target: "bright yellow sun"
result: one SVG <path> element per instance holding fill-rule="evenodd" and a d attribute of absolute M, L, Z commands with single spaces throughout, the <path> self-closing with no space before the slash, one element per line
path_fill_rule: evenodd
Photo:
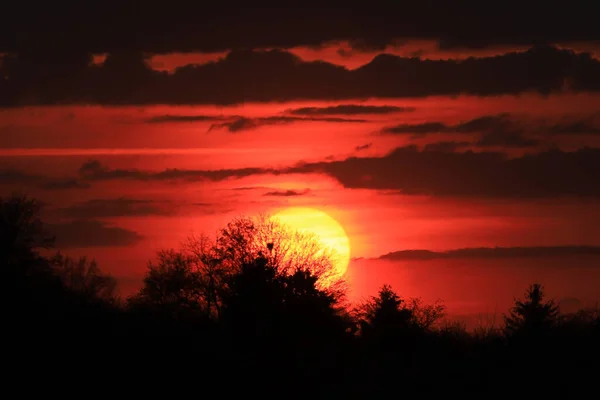
<path fill-rule="evenodd" d="M 335 253 L 335 265 L 338 273 L 341 277 L 346 271 L 350 260 L 350 244 L 348 236 L 341 225 L 333 218 L 324 212 L 313 208 L 291 207 L 278 212 L 273 217 L 293 229 L 303 232 L 308 232 L 316 235 L 323 245 L 332 249 Z"/>

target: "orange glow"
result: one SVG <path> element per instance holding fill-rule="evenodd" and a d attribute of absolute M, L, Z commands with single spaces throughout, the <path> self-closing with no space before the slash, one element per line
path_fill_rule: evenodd
<path fill-rule="evenodd" d="M 343 227 L 333 218 L 324 212 L 317 209 L 300 207 L 291 207 L 278 212 L 273 216 L 284 224 L 292 228 L 302 232 L 308 232 L 317 236 L 327 249 L 333 250 L 337 272 L 341 276 L 345 275 L 350 259 L 350 241 Z"/>

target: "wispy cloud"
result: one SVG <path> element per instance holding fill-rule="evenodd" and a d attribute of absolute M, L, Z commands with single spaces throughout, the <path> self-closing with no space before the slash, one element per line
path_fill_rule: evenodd
<path fill-rule="evenodd" d="M 302 196 L 308 194 L 311 190 L 307 188 L 303 190 L 279 190 L 267 192 L 263 194 L 263 196 L 280 197 L 289 197 Z"/>
<path fill-rule="evenodd" d="M 389 114 L 411 112 L 415 111 L 415 107 L 405 107 L 386 105 L 371 105 L 349 104 L 344 104 L 340 105 L 323 107 L 305 107 L 287 110 L 288 113 L 294 115 L 322 116 L 323 115 L 362 115 L 385 114 Z"/>
<path fill-rule="evenodd" d="M 491 247 L 455 249 L 446 251 L 414 250 L 401 250 L 385 254 L 376 258 L 380 260 L 396 261 L 415 260 L 450 259 L 470 259 L 474 258 L 481 259 L 529 258 L 534 257 L 554 257 L 580 255 L 585 255 L 600 256 L 600 246 L 542 246 L 538 247 Z"/>

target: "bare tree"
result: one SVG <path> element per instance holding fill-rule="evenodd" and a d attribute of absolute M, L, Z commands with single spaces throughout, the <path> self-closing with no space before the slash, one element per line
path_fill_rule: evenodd
<path fill-rule="evenodd" d="M 334 250 L 325 246 L 316 235 L 296 230 L 286 225 L 275 218 L 263 214 L 256 217 L 243 217 L 235 219 L 231 222 L 220 232 L 216 245 L 216 253 L 219 260 L 232 270 L 238 269 L 241 265 L 250 263 L 258 257 L 265 256 L 271 265 L 275 266 L 280 273 L 292 274 L 299 270 L 306 270 L 318 277 L 317 287 L 333 291 L 343 292 L 345 285 L 343 279 L 337 274 L 336 263 L 338 255 Z"/>
<path fill-rule="evenodd" d="M 201 296 L 201 301 L 203 301 L 207 314 L 211 316 L 219 317 L 221 313 L 221 300 L 226 284 L 227 278 L 231 271 L 225 266 L 216 250 L 215 242 L 210 240 L 205 234 L 200 236 L 190 236 L 183 246 L 183 250 L 192 264 L 193 272 L 196 276 L 196 280 Z"/>
<path fill-rule="evenodd" d="M 50 259 L 55 273 L 61 280 L 65 286 L 74 291 L 93 298 L 101 299 L 107 301 L 114 301 L 117 287 L 117 283 L 115 278 L 102 272 L 94 259 L 89 260 L 85 257 L 81 257 L 77 260 L 59 253 Z"/>
<path fill-rule="evenodd" d="M 433 328 L 437 324 L 446 316 L 446 307 L 441 300 L 437 300 L 432 304 L 427 304 L 423 302 L 422 298 L 411 298 L 406 301 L 405 307 L 411 311 L 414 320 L 417 325 L 426 330 Z"/>

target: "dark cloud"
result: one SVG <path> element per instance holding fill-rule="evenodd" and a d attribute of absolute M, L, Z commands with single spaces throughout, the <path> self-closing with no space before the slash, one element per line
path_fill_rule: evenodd
<path fill-rule="evenodd" d="M 502 152 L 489 151 L 475 152 L 471 151 L 453 152 L 443 147 L 425 147 L 422 151 L 415 145 L 398 148 L 384 156 L 374 157 L 350 157 L 345 159 L 317 162 L 302 162 L 286 167 L 255 167 L 213 170 L 167 169 L 160 171 L 112 168 L 93 159 L 85 163 L 79 169 L 79 181 L 88 184 L 94 181 L 124 180 L 173 182 L 180 181 L 220 181 L 259 175 L 308 174 L 325 174 L 337 180 L 346 188 L 400 191 L 405 194 L 480 197 L 558 197 L 569 196 L 596 197 L 600 196 L 600 148 L 584 148 L 574 151 L 565 151 L 554 149 L 512 157 Z"/>
<path fill-rule="evenodd" d="M 568 135 L 572 134 L 581 135 L 596 135 L 600 134 L 600 114 L 596 114 L 579 120 L 562 121 L 547 125 L 542 128 L 546 133 L 553 135 Z"/>
<path fill-rule="evenodd" d="M 394 126 L 383 128 L 381 132 L 392 134 L 410 134 L 414 136 L 420 136 L 435 133 L 477 133 L 504 130 L 513 126 L 512 122 L 509 118 L 509 113 L 501 113 L 503 114 L 483 116 L 453 125 L 449 125 L 441 122 L 428 122 L 416 124 L 401 124 Z"/>
<path fill-rule="evenodd" d="M 396 261 L 417 260 L 450 259 L 470 259 L 474 258 L 481 259 L 529 258 L 534 257 L 556 257 L 584 255 L 600 256 L 600 246 L 550 246 L 546 247 L 517 247 L 469 248 L 455 249 L 441 252 L 426 250 L 402 250 L 389 253 L 376 258 L 382 260 Z"/>
<path fill-rule="evenodd" d="M 367 143 L 367 144 L 356 146 L 354 150 L 357 151 L 361 151 L 366 150 L 372 147 L 372 143 Z"/>
<path fill-rule="evenodd" d="M 362 119 L 332 118 L 319 118 L 315 117 L 311 118 L 307 118 L 284 116 L 272 116 L 268 117 L 257 118 L 237 117 L 230 121 L 212 124 L 209 130 L 224 128 L 233 133 L 243 131 L 251 130 L 262 126 L 271 125 L 288 124 L 296 122 L 319 121 L 323 122 L 350 123 L 364 123 L 369 121 Z"/>
<path fill-rule="evenodd" d="M 79 181 L 76 179 L 64 179 L 60 180 L 49 180 L 39 186 L 42 189 L 52 191 L 62 190 L 81 189 L 88 189 L 92 186 L 87 183 Z"/>
<path fill-rule="evenodd" d="M 288 173 L 311 173 L 320 172 L 335 178 L 346 188 L 358 188 L 382 190 L 400 190 L 406 194 L 419 194 L 449 196 L 503 197 L 525 197 L 600 196 L 600 186 L 596 184 L 600 179 L 600 149 L 586 148 L 571 152 L 554 149 L 538 153 L 511 158 L 501 152 L 476 152 L 468 151 L 459 153 L 442 151 L 420 150 L 415 146 L 400 147 L 383 157 L 353 157 L 339 161 L 308 163 L 287 169 Z"/>
<path fill-rule="evenodd" d="M 156 172 L 133 169 L 113 169 L 104 165 L 96 160 L 90 160 L 82 165 L 79 170 L 82 179 L 93 181 L 106 181 L 110 180 L 167 181 L 177 180 L 194 181 L 203 180 L 216 181 L 220 181 L 232 178 L 241 178 L 254 175 L 267 174 L 280 174 L 283 172 L 275 169 L 260 168 L 225 169 L 217 170 L 197 170 L 167 169 L 162 171 Z"/>
<path fill-rule="evenodd" d="M 231 190 L 238 191 L 246 191 L 262 189 L 269 189 L 268 187 L 260 186 L 251 186 L 247 187 L 236 187 L 231 189 Z"/>
<path fill-rule="evenodd" d="M 160 115 L 149 118 L 144 122 L 151 123 L 167 123 L 180 122 L 184 123 L 195 122 L 200 122 L 221 120 L 225 117 L 220 116 L 200 115 L 168 115 Z"/>
<path fill-rule="evenodd" d="M 340 105 L 324 107 L 306 107 L 288 110 L 288 113 L 295 115 L 309 115 L 313 116 L 324 115 L 352 115 L 387 114 L 416 111 L 414 107 L 404 107 L 384 105 L 383 106 L 369 105 L 364 105 L 346 104 L 344 105 Z"/>
<path fill-rule="evenodd" d="M 251 118 L 241 117 L 232 121 L 214 124 L 210 125 L 209 131 L 212 131 L 214 129 L 226 128 L 230 132 L 236 132 L 250 130 L 254 129 L 260 126 L 259 120 Z M 270 124 L 283 123 L 285 122 L 276 122 L 274 121 Z M 268 125 L 266 122 L 261 125 Z"/>
<path fill-rule="evenodd" d="M 289 197 L 302 196 L 307 194 L 311 191 L 309 189 L 305 189 L 301 191 L 295 190 L 272 191 L 264 193 L 263 196 L 282 197 Z"/>
<path fill-rule="evenodd" d="M 424 151 L 443 152 L 454 152 L 462 148 L 472 145 L 470 142 L 462 141 L 441 141 L 443 142 L 430 143 L 425 145 Z"/>
<path fill-rule="evenodd" d="M 523 197 L 600 196 L 600 186 L 596 185 L 600 178 L 600 148 L 583 148 L 576 151 L 564 151 L 553 149 L 512 158 L 501 152 L 449 152 L 444 149 L 419 149 L 415 145 L 398 148 L 383 157 L 351 157 L 346 159 L 318 162 L 306 162 L 284 168 L 252 168 L 209 170 L 189 170 L 169 169 L 157 172 L 132 169 L 113 169 L 94 160 L 85 163 L 80 169 L 81 178 L 85 180 L 121 180 L 196 181 L 200 180 L 216 181 L 265 174 L 279 175 L 290 174 L 322 173 L 337 179 L 344 187 L 380 190 L 398 190 L 405 194 L 420 194 L 446 196 L 503 197 Z"/>
<path fill-rule="evenodd" d="M 65 223 L 48 224 L 47 228 L 49 232 L 56 236 L 56 248 L 75 248 L 98 247 L 127 246 L 135 244 L 144 238 L 136 232 L 116 226 L 110 226 L 102 222 L 93 220 L 75 220 Z"/>
<path fill-rule="evenodd" d="M 519 131 L 514 131 L 492 130 L 484 133 L 480 139 L 474 144 L 479 147 L 496 147 L 513 148 L 534 147 L 539 145 L 540 141 L 536 139 L 524 137 L 523 133 Z"/>
<path fill-rule="evenodd" d="M 111 53 L 102 65 L 89 65 L 90 60 L 59 52 L 5 57 L 0 73 L 5 79 L 0 79 L 0 105 L 9 106 L 40 104 L 101 104 L 112 105 L 135 104 L 232 104 L 246 102 L 286 101 L 311 99 L 336 100 L 376 97 L 388 98 L 467 94 L 480 96 L 515 95 L 526 92 L 546 94 L 564 91 L 567 80 L 571 91 L 600 91 L 600 62 L 587 53 L 578 53 L 549 46 L 538 45 L 525 52 L 509 53 L 501 56 L 460 60 L 425 60 L 380 54 L 367 64 L 354 70 L 320 61 L 306 62 L 291 53 L 279 50 L 262 51 L 234 50 L 221 60 L 201 65 L 190 65 L 179 68 L 172 74 L 153 70 L 148 64 L 147 55 L 118 52 Z"/>
<path fill-rule="evenodd" d="M 0 52 L 25 52 L 59 47 L 75 52 L 103 52 L 131 50 L 163 53 L 175 51 L 219 51 L 235 48 L 314 46 L 333 40 L 348 39 L 356 50 L 380 49 L 399 38 L 438 39 L 442 48 L 465 47 L 479 48 L 494 44 L 526 44 L 599 39 L 600 35 L 593 3 L 568 4 L 545 2 L 543 8 L 536 2 L 522 2 L 516 7 L 496 7 L 491 13 L 487 3 L 468 1 L 452 4 L 442 1 L 422 1 L 403 4 L 400 13 L 395 3 L 336 7 L 311 6 L 291 7 L 287 5 L 263 7 L 255 5 L 239 6 L 211 4 L 209 9 L 203 4 L 188 3 L 184 6 L 145 3 L 143 7 L 132 1 L 119 2 L 118 11 L 114 7 L 103 4 L 82 3 L 77 5 L 66 2 L 40 3 L 33 7 L 26 3 L 8 0 L 3 6 L 3 14 L 16 17 L 5 19 L 0 27 Z"/>
<path fill-rule="evenodd" d="M 91 185 L 73 178 L 58 179 L 37 174 L 33 174 L 13 169 L 7 169 L 3 170 L 0 170 L 0 184 L 16 186 L 30 187 L 34 186 L 44 190 L 52 191 L 76 189 L 88 189 Z"/>
<path fill-rule="evenodd" d="M 197 202 L 191 204 L 195 208 L 200 209 L 203 215 L 208 215 L 225 214 L 231 212 L 235 210 L 235 208 L 229 206 L 221 203 L 219 204 Z"/>
<path fill-rule="evenodd" d="M 409 134 L 412 138 L 416 138 L 435 133 L 440 133 L 481 134 L 480 138 L 471 145 L 481 147 L 503 147 L 507 148 L 518 147 L 534 147 L 540 144 L 539 140 L 526 137 L 524 127 L 520 125 L 517 121 L 512 120 L 507 112 L 501 114 L 477 117 L 471 120 L 453 125 L 450 125 L 439 122 L 430 122 L 418 124 L 402 124 L 382 129 L 383 133 L 400 135 Z M 432 150 L 435 149 L 435 144 L 426 149 Z M 450 146 L 450 142 L 445 142 L 442 146 L 446 145 Z M 456 146 L 458 142 L 451 142 Z"/>
<path fill-rule="evenodd" d="M 426 123 L 412 124 L 401 124 L 394 126 L 383 128 L 382 131 L 383 133 L 394 134 L 410 134 L 414 136 L 421 136 L 426 134 L 446 132 L 449 128 L 446 124 L 439 122 L 424 122 Z"/>
<path fill-rule="evenodd" d="M 586 134 L 593 135 L 600 134 L 600 114 L 598 113 L 587 116 L 575 118 L 571 117 L 560 120 L 550 120 L 546 118 L 542 120 L 526 120 L 517 118 L 507 113 L 502 114 L 481 116 L 468 121 L 452 125 L 441 122 L 428 122 L 416 124 L 401 124 L 384 128 L 381 133 L 402 135 L 407 134 L 415 138 L 437 133 L 480 133 L 485 132 L 494 135 L 508 134 L 521 135 L 526 132 L 541 135 L 557 135 Z"/>
<path fill-rule="evenodd" d="M 166 215 L 172 215 L 176 209 L 171 205 L 161 204 L 155 201 L 134 199 L 123 197 L 109 199 L 95 199 L 57 210 L 61 215 L 76 219 L 101 218 L 131 216 Z"/>
<path fill-rule="evenodd" d="M 45 178 L 35 174 L 31 174 L 21 171 L 14 169 L 5 169 L 0 171 L 0 184 L 26 184 L 38 183 Z"/>

